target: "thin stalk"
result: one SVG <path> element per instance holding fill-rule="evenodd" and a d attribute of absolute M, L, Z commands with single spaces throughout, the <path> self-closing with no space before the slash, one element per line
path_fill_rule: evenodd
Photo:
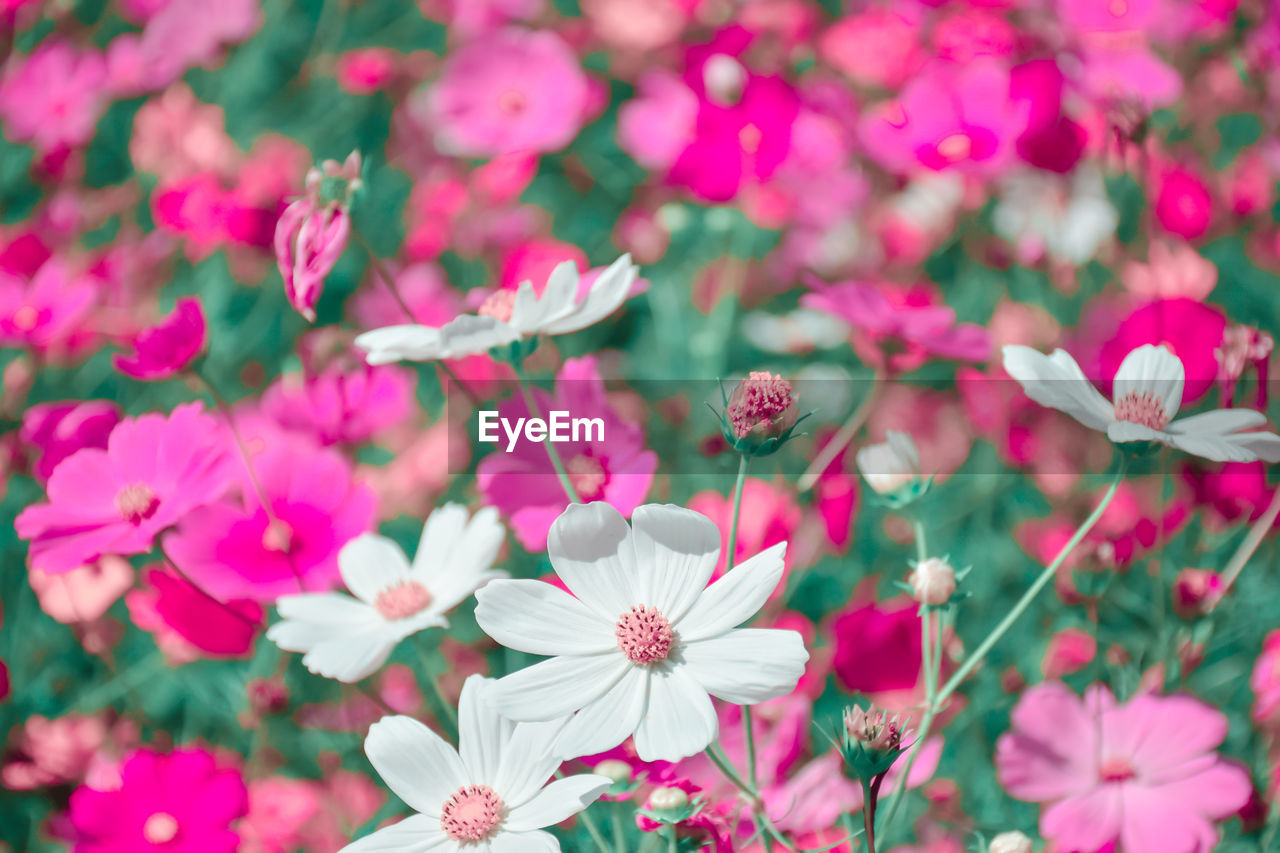
<path fill-rule="evenodd" d="M 867 847 L 867 853 L 875 853 L 875 813 L 879 790 L 884 778 L 884 774 L 880 774 L 872 779 L 870 783 L 863 781 L 864 797 L 863 813 L 864 817 L 864 829 Z"/>
<path fill-rule="evenodd" d="M 571 503 L 581 503 L 580 498 L 568 474 L 553 441 L 543 441 L 544 445 L 556 474 L 566 495 Z M 542 414 L 536 400 L 528 387 L 522 366 L 518 365 L 513 365 L 517 379 L 517 383 L 531 416 L 541 418 Z"/>
<path fill-rule="evenodd" d="M 928 559 L 928 553 L 926 536 L 926 532 L 922 521 L 918 517 L 913 520 L 914 535 L 918 562 L 923 562 Z"/>
<path fill-rule="evenodd" d="M 419 656 L 424 676 L 429 685 L 436 700 L 446 717 L 452 725 L 455 732 L 458 731 L 458 720 L 457 711 L 447 697 L 431 667 L 431 660 L 425 651 L 420 649 Z"/>
<path fill-rule="evenodd" d="M 802 493 L 811 488 L 830 464 L 856 436 L 868 418 L 873 403 L 877 396 L 882 377 L 878 370 L 872 378 L 872 388 L 838 431 L 816 456 L 797 482 L 797 490 Z"/>
<path fill-rule="evenodd" d="M 351 233 L 359 244 L 369 257 L 371 266 L 377 276 L 387 288 L 410 324 L 418 325 L 418 321 L 397 287 L 394 278 L 384 264 L 361 234 L 352 222 Z"/>
<path fill-rule="evenodd" d="M 732 568 L 736 554 L 736 547 L 742 497 L 749 464 L 749 457 L 744 454 L 740 458 L 732 499 L 733 506 L 730 532 L 727 544 L 726 561 L 726 571 Z"/>
<path fill-rule="evenodd" d="M 668 824 L 668 849 L 669 853 L 678 853 L 678 844 L 675 826 L 674 824 Z"/>
<path fill-rule="evenodd" d="M 1212 604 L 1210 610 L 1216 607 L 1221 602 L 1267 534 L 1271 529 L 1280 513 L 1280 490 L 1277 490 L 1265 512 L 1255 522 L 1222 573 L 1222 587 L 1218 596 Z"/>

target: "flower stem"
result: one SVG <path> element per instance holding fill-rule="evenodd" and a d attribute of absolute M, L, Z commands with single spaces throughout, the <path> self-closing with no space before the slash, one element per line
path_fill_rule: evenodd
<path fill-rule="evenodd" d="M 864 803 L 863 808 L 865 835 L 868 853 L 875 853 L 875 813 L 879 790 L 884 778 L 884 773 L 874 777 L 869 783 L 865 780 L 863 781 L 864 797 Z"/>
<path fill-rule="evenodd" d="M 895 783 L 884 819 L 884 827 L 891 825 L 896 815 L 906 787 L 910 772 L 920 750 L 928 735 L 938 707 L 936 696 L 941 657 L 941 618 L 937 622 L 937 647 L 931 629 L 931 610 L 925 607 L 921 613 L 922 633 L 922 665 L 925 682 L 925 713 L 909 752 L 902 772 Z"/>
<path fill-rule="evenodd" d="M 923 562 L 928 559 L 928 554 L 926 534 L 925 528 L 922 521 L 918 517 L 913 520 L 914 535 L 918 562 Z"/>
<path fill-rule="evenodd" d="M 811 488 L 834 460 L 856 436 L 868 418 L 872 405 L 877 397 L 882 378 L 878 370 L 872 378 L 872 388 L 838 431 L 816 456 L 797 482 L 798 492 L 804 492 Z"/>
<path fill-rule="evenodd" d="M 455 732 L 459 731 L 457 711 L 447 697 L 431 667 L 431 660 L 427 653 L 419 647 L 419 658 L 424 678 L 428 683 L 437 702 L 447 718 L 452 725 Z"/>
<path fill-rule="evenodd" d="M 678 853 L 678 844 L 675 825 L 673 824 L 668 824 L 668 849 L 669 853 Z"/>
<path fill-rule="evenodd" d="M 384 283 L 410 324 L 418 323 L 412 311 L 403 297 L 395 283 L 395 279 L 356 227 L 352 220 L 351 233 L 370 259 L 370 265 L 379 279 Z"/>
<path fill-rule="evenodd" d="M 741 454 L 732 499 L 733 506 L 730 533 L 727 543 L 726 560 L 725 565 L 726 571 L 730 570 L 733 566 L 736 555 L 736 548 L 742 497 L 749 464 L 749 457 Z"/>
<path fill-rule="evenodd" d="M 569 478 L 565 467 L 553 442 L 549 440 L 543 442 L 553 467 L 565 493 L 571 503 L 582 503 L 572 482 Z M 514 363 L 513 367 L 517 378 L 517 383 L 531 416 L 542 418 L 542 413 L 535 399 L 528 386 L 522 366 Z"/>
<path fill-rule="evenodd" d="M 1085 520 L 1055 557 L 1014 606 L 956 671 L 938 693 L 935 703 L 940 707 L 968 675 L 985 657 L 1054 577 L 1058 569 L 1098 521 L 1110 503 L 1126 473 L 1128 458 L 1122 454 L 1116 475 L 1091 515 Z"/>
<path fill-rule="evenodd" d="M 1222 573 L 1222 585 L 1220 593 L 1210 606 L 1210 612 L 1221 602 L 1245 566 L 1274 524 L 1280 512 L 1280 490 L 1277 490 L 1268 507 L 1253 525 Z"/>

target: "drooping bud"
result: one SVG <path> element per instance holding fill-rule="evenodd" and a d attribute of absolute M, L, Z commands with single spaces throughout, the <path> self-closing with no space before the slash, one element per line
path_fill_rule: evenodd
<path fill-rule="evenodd" d="M 1174 581 L 1172 591 L 1174 611 L 1183 619 L 1193 619 L 1206 614 L 1215 606 L 1223 591 L 1221 577 L 1217 572 L 1202 569 L 1186 568 L 1179 572 Z"/>
<path fill-rule="evenodd" d="M 999 834 L 991 841 L 988 849 L 989 853 L 1032 853 L 1033 848 L 1031 839 L 1020 831 L 1010 831 Z"/>
<path fill-rule="evenodd" d="M 946 560 L 941 558 L 930 558 L 918 563 L 908 577 L 908 582 L 912 588 L 914 597 L 919 603 L 935 607 L 946 603 L 954 593 L 956 588 L 956 575 L 954 570 Z"/>
<path fill-rule="evenodd" d="M 358 152 L 353 152 L 342 165 L 328 159 L 318 168 L 312 168 L 307 174 L 305 195 L 289 204 L 277 222 L 273 242 L 277 265 L 283 280 L 286 294 L 292 306 L 309 321 L 315 321 L 315 306 L 323 289 L 324 281 L 345 249 L 351 229 L 350 205 L 354 195 L 361 187 L 361 158 Z"/>
<path fill-rule="evenodd" d="M 798 412 L 798 398 L 788 380 L 767 371 L 752 371 L 738 385 L 727 399 L 721 416 L 723 437 L 735 451 L 743 455 L 760 456 L 772 454 L 791 438 L 796 426 L 803 418 Z"/>
<path fill-rule="evenodd" d="M 858 451 L 855 458 L 859 470 L 869 487 L 887 503 L 894 507 L 902 507 L 912 502 L 927 491 L 931 481 L 923 476 L 918 451 L 913 439 L 908 433 L 890 430 L 886 434 L 886 442 L 866 446 Z"/>

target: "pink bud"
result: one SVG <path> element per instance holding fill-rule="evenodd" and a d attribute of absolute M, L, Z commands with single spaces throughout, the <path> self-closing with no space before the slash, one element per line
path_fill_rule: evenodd
<path fill-rule="evenodd" d="M 1042 671 L 1046 679 L 1058 679 L 1065 675 L 1078 671 L 1095 658 L 1097 651 L 1096 640 L 1089 632 L 1074 628 L 1068 628 L 1057 633 L 1051 638 L 1042 663 Z"/>
<path fill-rule="evenodd" d="M 909 576 L 908 580 L 913 589 L 914 598 L 920 603 L 933 606 L 939 606 L 947 602 L 955 591 L 956 585 L 953 568 L 942 558 L 930 558 L 918 564 Z"/>
<path fill-rule="evenodd" d="M 788 381 L 765 371 L 752 371 L 747 378 L 741 381 L 730 396 L 726 413 L 733 431 L 738 438 L 744 438 L 750 435 L 766 438 L 780 436 L 793 426 L 798 419 L 797 400 Z"/>
<path fill-rule="evenodd" d="M 1216 572 L 1209 570 L 1187 568 L 1182 570 L 1175 579 L 1172 592 L 1175 612 L 1183 618 L 1194 618 L 1210 611 L 1222 593 L 1221 577 Z"/>
<path fill-rule="evenodd" d="M 903 731 L 903 722 L 896 716 L 890 716 L 887 712 L 870 707 L 865 710 L 855 705 L 846 709 L 844 716 L 845 732 L 850 739 L 863 745 L 866 749 L 884 752 L 893 751 L 901 746 Z"/>
<path fill-rule="evenodd" d="M 331 204 L 320 207 L 309 197 L 290 203 L 277 222 L 274 240 L 276 258 L 288 299 L 295 309 L 312 323 L 315 319 L 314 307 L 323 290 L 324 280 L 346 247 L 350 228 L 349 214 L 343 205 Z"/>

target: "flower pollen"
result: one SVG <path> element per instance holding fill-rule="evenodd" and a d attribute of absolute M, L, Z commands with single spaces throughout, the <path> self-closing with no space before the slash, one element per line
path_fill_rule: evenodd
<path fill-rule="evenodd" d="M 484 840 L 492 834 L 503 818 L 504 804 L 494 790 L 486 785 L 468 785 L 457 790 L 444 804 L 441 811 L 441 827 L 452 840 L 462 842 L 472 842 Z"/>
<path fill-rule="evenodd" d="M 408 618 L 419 613 L 430 605 L 433 599 L 426 587 L 415 581 L 406 579 L 385 589 L 377 596 L 374 606 L 378 613 L 386 619 L 392 621 Z"/>
<path fill-rule="evenodd" d="M 480 307 L 477 312 L 480 316 L 489 316 L 505 323 L 510 322 L 513 314 L 516 297 L 516 291 L 503 289 L 496 291 L 489 296 Z"/>
<path fill-rule="evenodd" d="M 136 526 L 153 516 L 158 509 L 160 501 L 151 488 L 145 484 L 135 483 L 126 486 L 119 491 L 114 500 L 115 507 L 122 519 Z"/>
<path fill-rule="evenodd" d="M 179 827 L 176 819 L 170 814 L 163 812 L 155 812 L 148 817 L 143 828 L 143 837 L 148 843 L 157 845 L 169 843 L 177 836 Z"/>
<path fill-rule="evenodd" d="M 1117 420 L 1138 424 L 1154 430 L 1163 430 L 1171 420 L 1160 397 L 1149 391 L 1131 392 L 1115 401 L 1114 412 Z"/>
<path fill-rule="evenodd" d="M 570 459 L 565 466 L 570 481 L 582 502 L 589 502 L 597 499 L 601 496 L 607 477 L 604 467 L 598 459 L 584 454 L 580 454 Z"/>
<path fill-rule="evenodd" d="M 619 618 L 615 629 L 618 645 L 628 659 L 637 664 L 649 664 L 666 659 L 670 653 L 673 641 L 673 634 L 669 621 L 657 608 L 637 604 Z"/>
<path fill-rule="evenodd" d="M 1136 777 L 1136 772 L 1128 759 L 1121 757 L 1110 757 L 1099 766 L 1099 779 L 1104 782 L 1123 782 Z"/>

